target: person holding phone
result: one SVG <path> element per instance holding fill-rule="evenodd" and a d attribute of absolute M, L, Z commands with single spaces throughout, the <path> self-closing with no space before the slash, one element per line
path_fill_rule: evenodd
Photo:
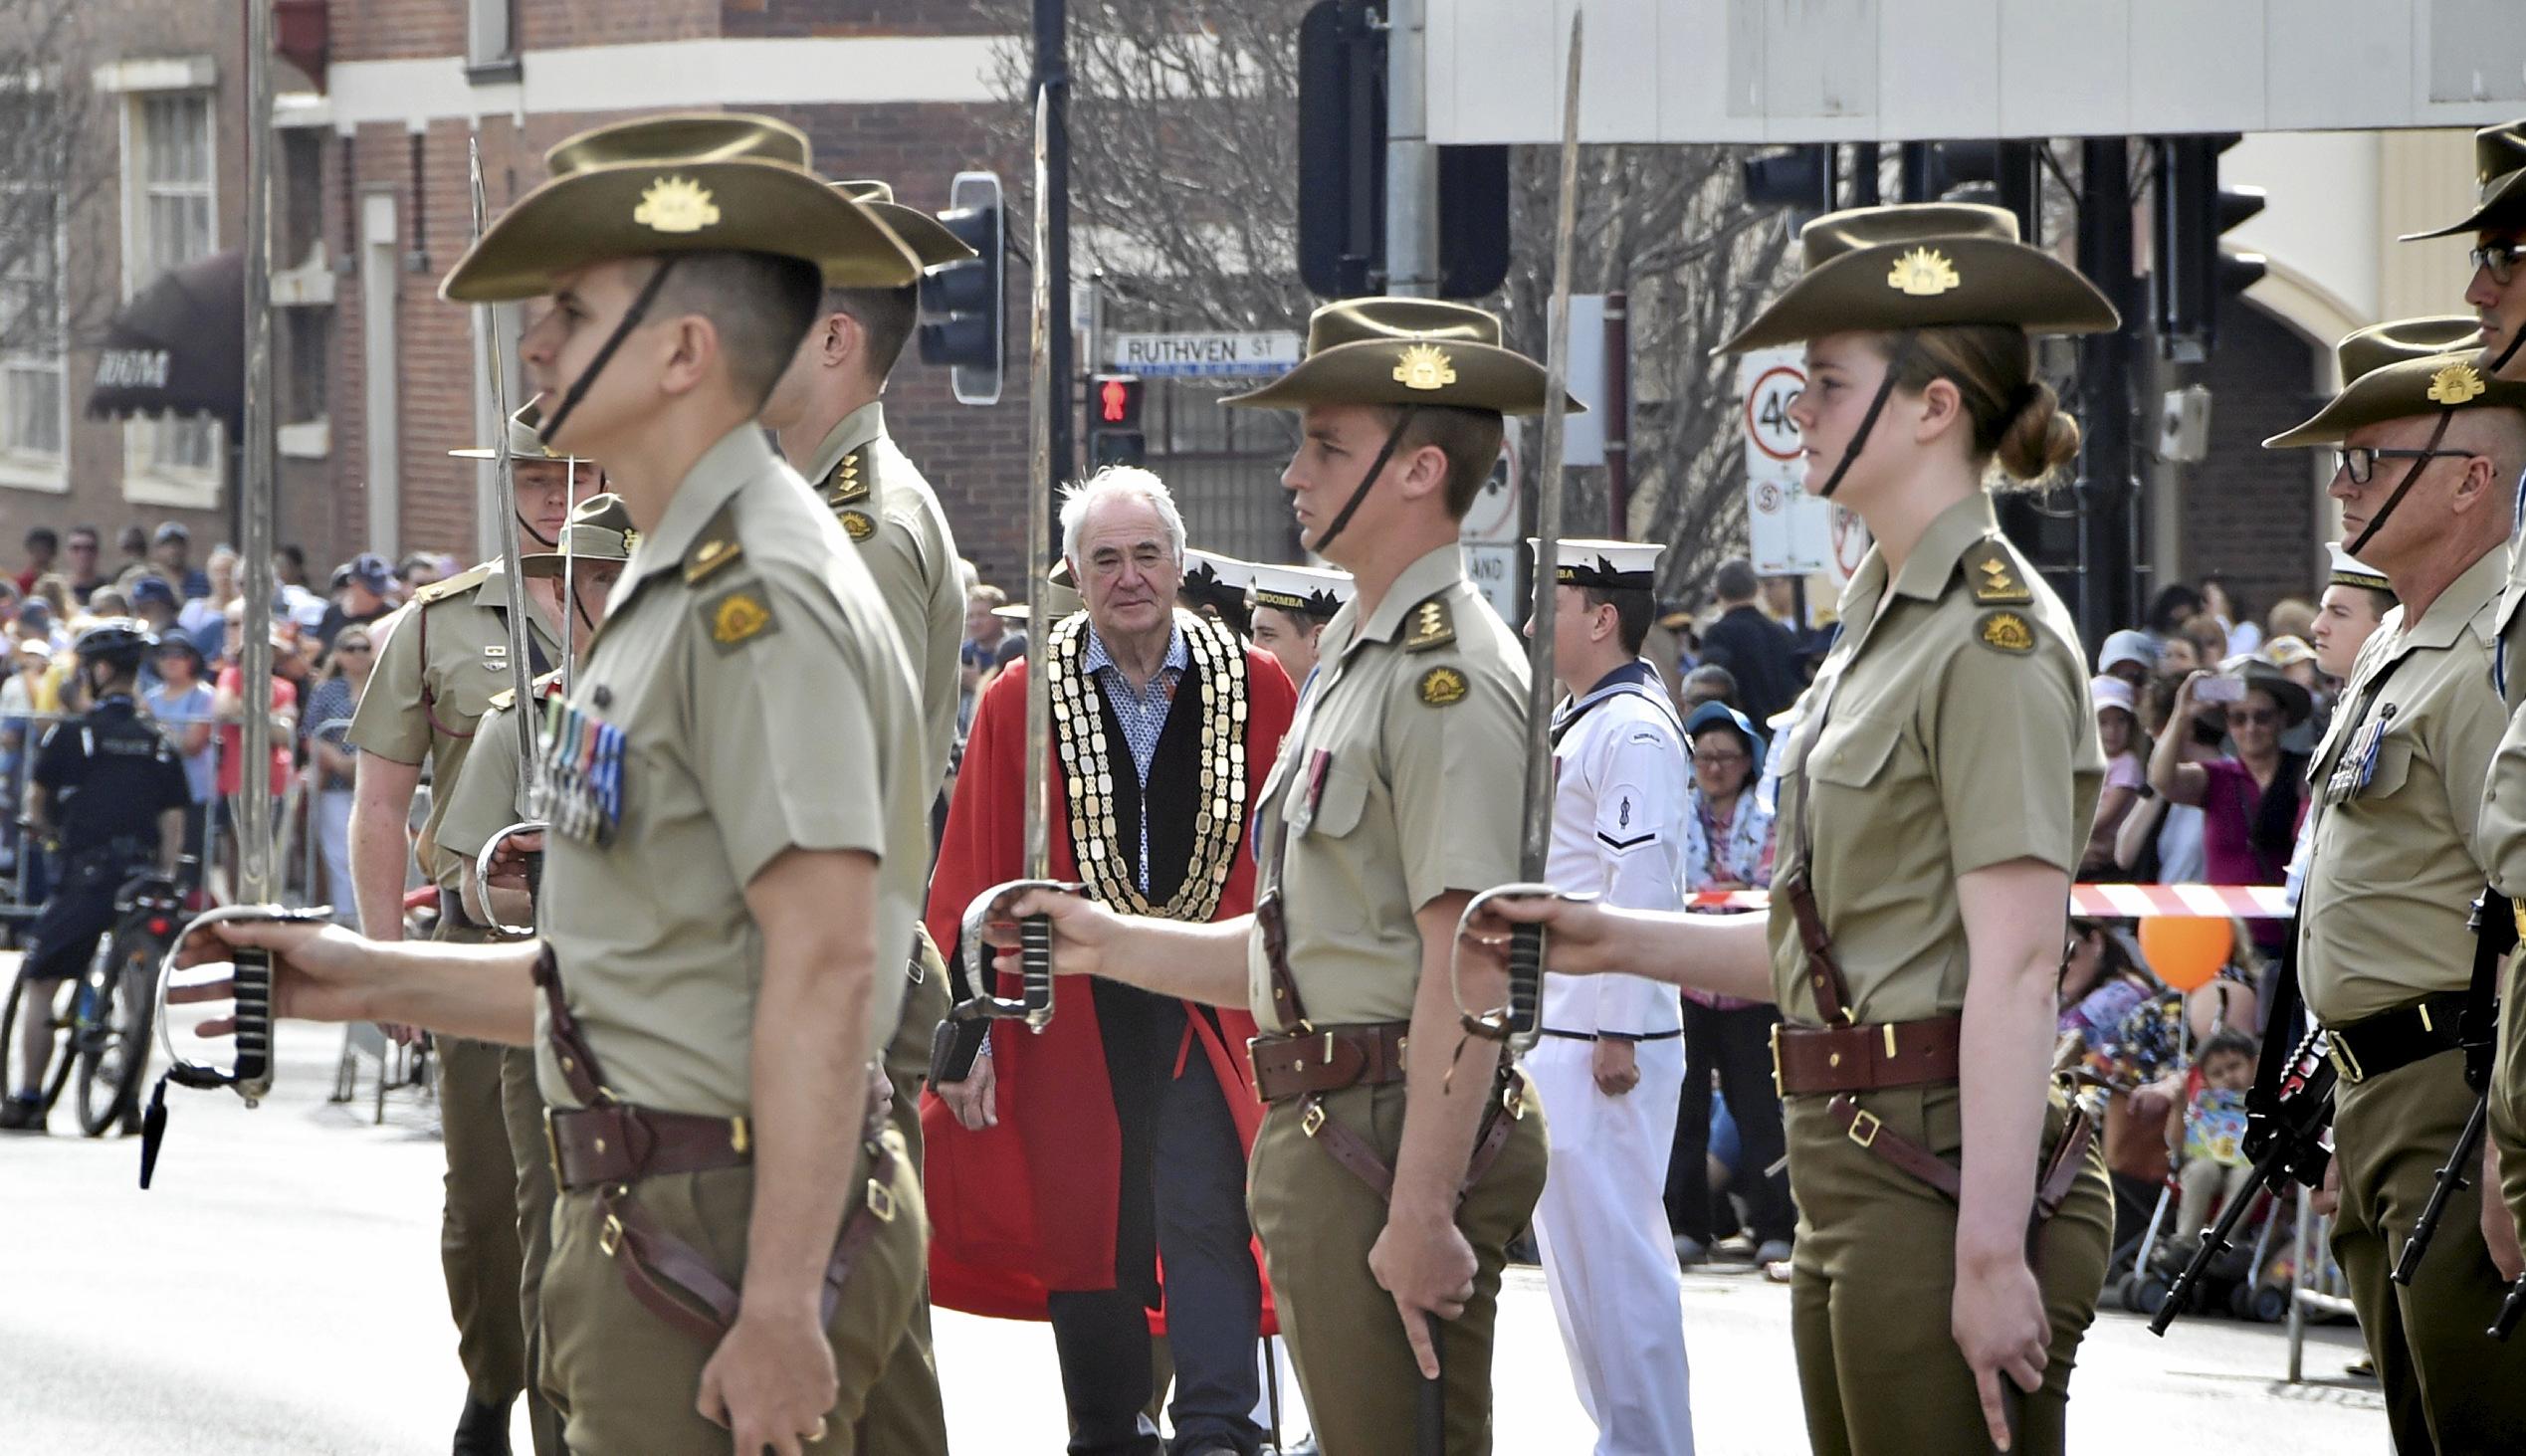
<path fill-rule="evenodd" d="M 2279 669 L 2251 660 L 2232 674 L 2193 673 L 2179 688 L 2168 731 L 2160 736 L 2150 759 L 2150 784 L 2172 804 L 2200 806 L 2204 813 L 2204 862 L 2209 883 L 2223 885 L 2283 885 L 2306 802 L 2302 791 L 2307 757 L 2283 748 L 2281 734 L 2307 721 L 2313 710 L 2312 695 Z M 2188 760 L 2184 740 L 2198 731 L 2207 738 L 2214 726 L 2225 730 L 2228 754 Z M 2251 923 L 2254 941 L 2264 957 L 2277 957 L 2287 931 L 2282 922 L 2263 920 Z"/>

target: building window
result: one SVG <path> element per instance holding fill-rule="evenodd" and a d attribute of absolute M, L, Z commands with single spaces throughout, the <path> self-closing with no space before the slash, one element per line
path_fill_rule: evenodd
<path fill-rule="evenodd" d="M 516 80 L 520 74 L 513 0 L 468 0 L 468 72 L 477 81 Z"/>
<path fill-rule="evenodd" d="M 127 295 L 135 295 L 167 272 L 211 253 L 216 248 L 215 151 L 211 98 L 205 91 L 142 94 L 133 100 L 124 154 L 128 198 L 124 278 Z M 222 450 L 221 432 L 215 421 L 196 417 L 166 417 L 135 422 L 127 432 L 127 494 L 168 505 L 215 505 Z"/>
<path fill-rule="evenodd" d="M 0 196 L 0 484 L 58 490 L 68 489 L 65 459 L 68 427 L 64 351 L 65 326 L 60 276 L 63 246 L 57 194 L 47 190 L 19 187 Z"/>

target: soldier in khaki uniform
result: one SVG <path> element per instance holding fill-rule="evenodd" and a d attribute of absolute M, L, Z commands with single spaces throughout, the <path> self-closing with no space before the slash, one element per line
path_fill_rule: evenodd
<path fill-rule="evenodd" d="M 926 783 L 937 790 L 954 745 L 964 602 L 953 535 L 933 488 L 887 432 L 880 395 L 917 322 L 918 286 L 827 290 L 819 315 L 760 414 L 785 454 L 830 509 L 874 577 L 911 660 L 922 697 Z M 903 1344 L 872 1395 L 859 1432 L 863 1448 L 908 1456 L 945 1456 L 947 1438 L 924 1295 Z M 886 1053 L 895 1131 L 904 1139 L 916 1175 L 923 1165 L 920 1099 L 935 1031 L 950 1007 L 947 970 L 925 929 L 917 928 L 902 1017 Z M 845 181 L 834 185 L 882 220 L 915 254 L 924 271 L 972 258 L 971 249 L 929 214 L 895 202 L 891 186 L 881 181 Z"/>
<path fill-rule="evenodd" d="M 352 875 L 362 931 L 374 937 L 393 940 L 402 935 L 410 805 L 426 762 L 433 794 L 418 850 L 422 869 L 441 891 L 440 939 L 480 940 L 483 929 L 463 913 L 461 864 L 436 846 L 438 828 L 491 697 L 514 686 L 507 617 L 526 600 L 532 673 L 558 661 L 559 580 L 514 584 L 496 559 L 424 588 L 376 631 L 377 662 L 347 734 L 358 750 L 350 838 Z M 470 1396 L 457 1428 L 456 1456 L 508 1452 L 509 1407 L 522 1388 L 528 1391 L 529 1422 L 538 1456 L 560 1456 L 558 1419 L 528 1381 L 528 1341 L 519 1313 L 523 1271 L 516 1218 L 543 1155 L 532 1093 L 532 1062 L 525 1052 L 452 1037 L 439 1039 L 439 1098 L 448 1169 L 440 1251 Z M 586 463 L 548 453 L 534 434 L 530 407 L 507 423 L 516 455 L 514 504 L 524 540 L 549 545 L 563 527 L 574 478 L 592 473 Z M 458 458 L 489 458 L 491 450 L 451 451 Z"/>
<path fill-rule="evenodd" d="M 1711 917 L 1608 910 L 1546 898 L 1513 900 L 1477 923 L 1467 958 L 1492 966 L 1509 920 L 1549 922 L 1548 961 L 1555 972 L 1646 972 L 1711 991 L 1778 1002 L 1789 1020 L 1775 1035 L 1793 1190 L 1802 1215 L 1792 1262 L 1793 1332 L 1811 1449 L 1832 1454 L 2063 1450 L 2069 1367 L 2096 1304 L 2111 1239 L 2111 1193 L 2085 1118 L 2045 1091 L 2069 878 L 2089 828 L 2104 770 L 2076 632 L 2062 604 L 1998 528 L 1982 483 L 1991 465 L 2031 480 L 2074 459 L 2078 432 L 2032 372 L 2030 333 L 2112 329 L 2115 312 L 2082 277 L 2018 239 L 2013 215 L 1988 206 L 1921 204 L 1830 213 L 1803 229 L 1803 276 L 1726 348 L 1806 342 L 1809 385 L 1792 411 L 1809 455 L 1809 490 L 1859 514 L 1876 542 L 1841 599 L 1842 629 L 1784 748 L 1779 875 L 1769 913 Z"/>
<path fill-rule="evenodd" d="M 2465 1082 L 2457 1037 L 2474 959 L 2467 910 L 2484 880 L 2482 783 L 2506 718 L 2492 681 L 2497 603 L 2513 517 L 2509 484 L 2488 453 L 2500 437 L 2518 438 L 2526 386 L 2487 382 L 2465 351 L 2445 352 L 2439 319 L 2360 329 L 2336 346 L 2345 387 L 2310 420 L 2265 442 L 2270 448 L 2332 446 L 2339 464 L 2331 489 L 2356 553 L 2386 574 L 2402 604 L 2362 652 L 2355 676 L 2311 766 L 2311 856 L 2301 895 L 2298 969 L 2307 1008 L 2326 1032 L 2338 1074 L 2333 1130 L 2341 1200 L 2332 1234 L 2386 1397 L 2397 1448 L 2405 1452 L 2513 1450 L 2526 1446 L 2526 1348 L 2484 1340 L 2504 1290 L 2486 1249 L 2484 1217 L 2506 1218 L 2476 1178 L 2456 1192 L 2409 1287 L 2388 1278 L 2477 1101 Z M 2274 1048 L 2297 1030 L 2275 1025 Z"/>
<path fill-rule="evenodd" d="M 529 380 L 555 398 L 544 433 L 603 462 L 643 536 L 548 738 L 547 933 L 541 946 L 380 946 L 339 931 L 262 925 L 222 933 L 279 951 L 275 993 L 284 1014 L 401 1020 L 516 1044 L 534 1038 L 561 1189 L 542 1301 L 549 1375 L 569 1412 L 568 1445 L 579 1456 L 741 1451 L 848 1453 L 867 1389 L 900 1339 L 921 1273 L 924 1221 L 899 1140 L 885 1128 L 876 1056 L 895 1024 L 923 872 L 927 764 L 912 674 L 864 564 L 752 423 L 827 286 L 901 287 L 915 260 L 881 222 L 810 172 L 805 136 L 769 118 L 716 112 L 618 123 L 564 141 L 546 157 L 555 176 L 508 209 L 456 266 L 442 292 L 460 302 L 554 297 L 521 346 Z"/>
<path fill-rule="evenodd" d="M 1304 442 L 1283 478 L 1305 545 L 1353 573 L 1357 594 L 1322 633 L 1319 664 L 1259 803 L 1259 905 L 1253 917 L 1200 927 L 1125 918 L 1087 901 L 1038 892 L 1013 904 L 1054 914 L 1057 965 L 1214 1004 L 1246 1003 L 1266 1033 L 1253 1044 L 1258 1089 L 1270 1107 L 1250 1157 L 1249 1202 L 1294 1361 L 1324 1456 L 1380 1456 L 1412 1449 L 1419 1387 L 1443 1370 L 1446 1450 L 1464 1456 L 1490 1451 L 1492 1325 L 1507 1242 L 1527 1221 L 1545 1179 L 1543 1120 L 1489 1041 L 1466 1040 L 1448 978 L 1455 922 L 1472 895 L 1516 878 L 1518 783 L 1525 770 L 1525 652 L 1462 574 L 1456 525 L 1496 460 L 1503 415 L 1544 409 L 1547 372 L 1501 344 L 1498 319 L 1476 308 L 1416 299 L 1366 299 L 1325 306 L 1311 318 L 1306 359 L 1288 375 L 1229 404 L 1301 411 Z"/>

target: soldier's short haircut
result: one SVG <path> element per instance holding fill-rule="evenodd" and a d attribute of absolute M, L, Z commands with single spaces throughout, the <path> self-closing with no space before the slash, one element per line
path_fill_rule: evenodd
<path fill-rule="evenodd" d="M 826 290 L 821 307 L 824 313 L 844 312 L 858 322 L 867 337 L 868 368 L 873 381 L 882 384 L 889 378 L 916 326 L 918 315 L 918 286 L 894 289 L 872 288 L 846 288 Z"/>
<path fill-rule="evenodd" d="M 1589 607 L 1612 605 L 1617 613 L 1618 635 L 1626 652 L 1636 657 L 1641 651 L 1655 614 L 1653 593 L 1647 589 L 1586 586 L 1580 589 Z"/>
<path fill-rule="evenodd" d="M 1461 520 L 1487 482 L 1499 458 L 1504 432 L 1502 417 L 1493 411 L 1427 405 L 1415 407 L 1396 447 L 1395 457 L 1432 445 L 1447 457 L 1446 506 L 1451 520 Z M 1396 406 L 1379 406 L 1376 411 L 1390 432 L 1402 410 Z"/>
<path fill-rule="evenodd" d="M 822 291 L 821 273 L 811 262 L 774 255 L 736 251 L 699 251 L 675 255 L 672 269 L 648 317 L 655 322 L 690 313 L 708 317 L 715 327 L 735 391 L 751 412 L 758 410 L 788 365 L 812 321 Z"/>

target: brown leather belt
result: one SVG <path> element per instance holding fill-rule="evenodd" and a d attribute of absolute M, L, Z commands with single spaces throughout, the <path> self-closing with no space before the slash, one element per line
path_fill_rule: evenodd
<path fill-rule="evenodd" d="M 1817 1027 L 1775 1024 L 1771 1051 L 1777 1092 L 1783 1096 L 1848 1093 L 1950 1084 L 1958 1081 L 1962 1018 L 1944 1017 L 1917 1021 Z"/>
<path fill-rule="evenodd" d="M 555 1109 L 547 1112 L 547 1132 L 557 1179 L 562 1189 L 574 1191 L 610 1183 L 625 1183 L 649 1176 L 702 1172 L 744 1165 L 750 1161 L 750 1130 L 747 1120 L 654 1111 L 625 1104 L 578 1109 Z"/>
<path fill-rule="evenodd" d="M 1256 1036 L 1248 1043 L 1259 1097 L 1268 1105 L 1311 1094 L 1327 1093 L 1358 1085 L 1381 1085 L 1403 1080 L 1409 1025 L 1408 1021 L 1317 1028 L 1308 1034 Z"/>

